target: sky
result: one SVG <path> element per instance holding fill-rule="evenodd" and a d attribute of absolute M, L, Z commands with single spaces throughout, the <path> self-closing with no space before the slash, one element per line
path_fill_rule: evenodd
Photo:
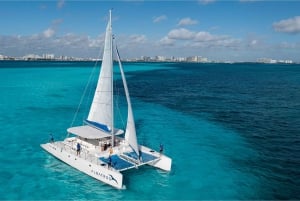
<path fill-rule="evenodd" d="M 0 0 L 0 55 L 19 57 L 30 54 L 55 54 L 55 56 L 71 56 L 83 58 L 97 58 L 102 54 L 104 35 L 108 17 L 108 10 L 112 9 L 113 20 L 112 25 L 118 47 L 122 58 L 139 58 L 143 56 L 155 56 L 176 57 L 199 56 L 206 57 L 211 60 L 224 61 L 255 61 L 259 58 L 288 59 L 300 63 L 300 1 L 240 0 L 233 1 L 215 0 L 160 1 L 140 0 L 107 1 L 97 0 L 89 1 L 47 0 L 37 1 L 39 0 L 7 1 Z"/>

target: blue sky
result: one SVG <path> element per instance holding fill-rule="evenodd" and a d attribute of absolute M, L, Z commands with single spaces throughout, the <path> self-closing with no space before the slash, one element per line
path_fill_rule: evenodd
<path fill-rule="evenodd" d="M 28 54 L 36 54 L 51 53 L 57 56 L 62 55 L 80 57 L 97 57 L 102 50 L 104 34 L 109 9 L 113 7 L 113 29 L 121 54 L 122 58 L 138 58 L 142 56 L 163 56 L 170 57 L 203 56 L 212 60 L 227 61 L 254 61 L 258 58 L 289 59 L 300 63 L 300 1 L 258 1 L 254 0 L 226 1 L 217 0 L 181 1 L 86 1 L 49 0 L 51 1 L 0 1 L 0 54 L 10 56 L 22 56 Z"/>

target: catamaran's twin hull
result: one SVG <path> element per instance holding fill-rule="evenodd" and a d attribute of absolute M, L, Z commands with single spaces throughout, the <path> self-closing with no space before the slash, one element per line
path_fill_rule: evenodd
<path fill-rule="evenodd" d="M 110 185 L 116 188 L 121 189 L 122 189 L 123 185 L 123 176 L 120 172 L 116 171 L 114 171 L 104 166 L 98 165 L 90 162 L 76 155 L 72 154 L 61 148 L 55 145 L 57 143 L 48 143 L 46 144 L 42 144 L 41 147 L 48 152 L 57 158 L 69 165 L 81 171 L 94 178 Z"/>
<path fill-rule="evenodd" d="M 63 148 L 58 145 L 62 142 L 57 142 L 51 143 L 42 144 L 41 147 L 48 152 L 57 158 L 69 165 L 81 171 L 94 178 L 112 186 L 118 189 L 123 189 L 123 175 L 118 171 L 112 168 L 108 168 L 107 164 L 101 163 L 100 160 L 96 161 L 88 160 L 82 156 L 78 156 Z M 140 164 L 135 167 L 146 164 L 166 171 L 170 171 L 171 169 L 172 160 L 168 157 L 164 155 L 158 153 L 144 146 L 140 146 L 140 151 L 146 155 L 153 154 L 152 156 L 158 158 L 148 163 Z"/>
<path fill-rule="evenodd" d="M 143 146 L 140 145 L 139 148 L 142 153 L 151 153 L 159 158 L 158 160 L 154 160 L 153 162 L 147 164 L 149 165 L 160 169 L 166 171 L 171 171 L 172 159 L 163 154 L 158 154 L 160 153 L 155 152 L 147 147 Z"/>

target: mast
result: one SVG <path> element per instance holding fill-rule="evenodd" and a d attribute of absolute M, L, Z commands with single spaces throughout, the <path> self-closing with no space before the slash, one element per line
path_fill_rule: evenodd
<path fill-rule="evenodd" d="M 111 91 L 112 89 L 111 98 L 111 102 L 112 100 L 111 105 L 112 103 L 111 111 L 112 109 L 111 114 L 112 118 L 111 133 L 112 137 L 111 142 L 112 147 L 114 147 L 114 138 L 115 140 L 114 131 L 114 101 L 113 97 L 114 93 L 113 80 L 113 62 L 112 55 L 113 53 L 112 42 L 113 44 L 112 39 L 112 21 L 111 14 L 112 10 L 110 8 L 109 13 L 109 21 L 110 31 L 111 29 L 110 33 L 110 37 L 111 43 L 110 47 L 111 57 L 110 62 L 111 60 L 111 65 L 110 65 L 112 69 L 111 72 L 111 87 L 112 85 Z"/>

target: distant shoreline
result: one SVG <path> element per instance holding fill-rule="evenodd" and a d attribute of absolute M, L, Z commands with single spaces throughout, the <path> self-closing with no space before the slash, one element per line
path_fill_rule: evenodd
<path fill-rule="evenodd" d="M 300 63 L 290 63 L 278 62 L 274 63 L 262 62 L 256 62 L 258 61 L 252 62 L 247 61 L 243 62 L 244 61 L 238 62 L 232 62 L 220 61 L 200 62 L 180 61 L 154 61 L 134 60 L 124 60 L 121 62 L 126 63 L 186 63 L 205 64 L 215 64 L 213 63 L 219 64 L 217 63 L 224 64 L 239 64 L 243 63 L 256 64 L 280 64 L 291 65 L 300 64 Z M 69 60 L 51 59 L 2 59 L 0 62 L 33 62 L 54 62 L 52 63 L 61 62 L 67 63 L 70 62 L 79 62 L 77 63 L 84 62 L 93 62 L 91 63 L 98 62 L 102 62 L 102 60 L 92 60 L 88 59 L 84 60 Z"/>

